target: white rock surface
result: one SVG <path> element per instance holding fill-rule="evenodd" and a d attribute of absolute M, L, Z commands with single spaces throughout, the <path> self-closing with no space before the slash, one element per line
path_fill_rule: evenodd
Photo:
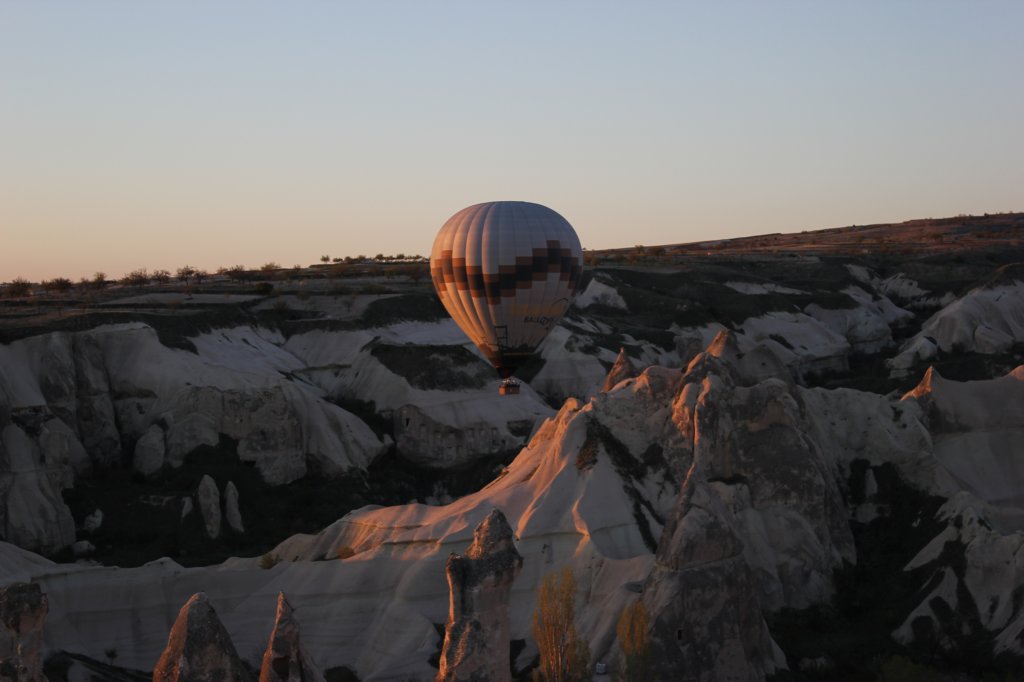
<path fill-rule="evenodd" d="M 85 332 L 44 334 L 0 346 L 0 402 L 11 415 L 26 409 L 49 409 L 71 429 L 47 438 L 47 448 L 64 450 L 72 472 L 89 467 L 80 452 L 84 449 L 95 466 L 107 466 L 121 459 L 121 440 L 132 442 L 144 438 L 140 461 L 147 470 L 157 463 L 158 448 L 152 427 L 159 422 L 167 424 L 165 461 L 177 467 L 188 453 L 201 445 L 217 446 L 222 435 L 238 440 L 242 460 L 254 462 L 269 484 L 287 483 L 306 474 L 311 464 L 326 475 L 365 466 L 385 448 L 363 421 L 324 400 L 324 392 L 310 383 L 296 379 L 291 372 L 303 369 L 303 362 L 282 348 L 285 339 L 275 332 L 253 328 L 223 329 L 192 338 L 196 353 L 163 346 L 152 328 L 140 323 L 101 326 Z M 69 436 L 78 433 L 80 444 Z"/>
<path fill-rule="evenodd" d="M 796 295 L 807 294 L 808 292 L 770 282 L 728 281 L 723 284 L 729 288 L 740 293 L 751 295 L 764 295 L 774 293 Z"/>
<path fill-rule="evenodd" d="M 599 304 L 623 310 L 628 310 L 626 302 L 614 287 L 593 277 L 584 290 L 573 300 L 573 305 L 581 310 L 595 304 Z"/>
<path fill-rule="evenodd" d="M 921 331 L 903 345 L 899 354 L 888 362 L 894 373 L 901 376 L 918 362 L 930 360 L 940 352 L 949 353 L 955 350 L 992 354 L 1005 352 L 1015 344 L 1024 342 L 1024 282 L 1015 282 L 987 288 L 976 288 L 942 308 L 922 325 Z"/>
<path fill-rule="evenodd" d="M 306 364 L 300 376 L 319 387 L 335 401 L 356 400 L 373 404 L 379 414 L 392 418 L 398 447 L 407 458 L 423 464 L 442 467 L 462 464 L 477 457 L 519 447 L 534 424 L 554 412 L 527 384 L 517 397 L 501 397 L 497 391 L 498 377 L 451 320 L 440 323 L 400 323 L 386 328 L 352 331 L 315 331 L 291 337 L 284 348 Z M 404 377 L 393 372 L 372 353 L 375 343 L 400 347 L 410 344 L 422 347 L 410 352 L 423 353 L 426 362 L 430 346 L 463 346 L 479 361 L 462 369 L 471 372 L 481 372 L 487 379 L 485 384 L 474 388 L 454 387 L 454 390 L 416 388 Z"/>

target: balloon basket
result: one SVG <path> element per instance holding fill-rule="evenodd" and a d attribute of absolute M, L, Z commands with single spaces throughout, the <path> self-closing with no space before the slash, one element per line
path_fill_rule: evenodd
<path fill-rule="evenodd" d="M 508 395 L 516 395 L 520 393 L 520 388 L 521 384 L 517 380 L 510 378 L 502 380 L 502 381 L 499 387 L 499 395 L 505 396 Z"/>

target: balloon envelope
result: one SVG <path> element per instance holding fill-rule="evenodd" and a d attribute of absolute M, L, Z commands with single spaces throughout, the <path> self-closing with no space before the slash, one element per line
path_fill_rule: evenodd
<path fill-rule="evenodd" d="M 433 245 L 430 262 L 432 280 L 442 303 L 455 321 L 504 378 L 510 377 L 520 365 L 531 357 L 538 346 L 562 317 L 577 292 L 583 264 L 581 243 L 571 225 L 557 212 L 538 204 L 514 201 L 501 201 L 474 205 L 457 212 L 442 226 Z"/>

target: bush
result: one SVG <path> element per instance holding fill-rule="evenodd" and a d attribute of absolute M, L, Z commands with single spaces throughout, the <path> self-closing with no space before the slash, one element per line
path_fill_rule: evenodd
<path fill-rule="evenodd" d="M 30 282 L 20 277 L 18 277 L 11 281 L 4 290 L 6 295 L 9 297 L 20 297 L 28 295 L 31 291 L 32 286 Z"/>
<path fill-rule="evenodd" d="M 131 286 L 144 286 L 150 283 L 150 276 L 146 268 L 142 268 L 130 272 L 122 278 L 122 283 Z"/>
<path fill-rule="evenodd" d="M 66 292 L 72 289 L 73 285 L 72 281 L 69 278 L 59 277 L 51 280 L 46 280 L 42 282 L 42 287 L 49 292 Z"/>

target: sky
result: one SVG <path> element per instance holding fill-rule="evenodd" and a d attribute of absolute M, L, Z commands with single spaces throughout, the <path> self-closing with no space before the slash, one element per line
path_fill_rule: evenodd
<path fill-rule="evenodd" d="M 1024 210 L 1024 2 L 977 0 L 639 2 L 438 0 L 175 1 L 79 0 L 64 2 L 0 0 L 0 280 L 90 276 L 100 270 L 112 279 L 135 269 L 310 264 L 325 256 L 429 252 L 435 234 L 448 217 L 467 205 L 504 198 L 549 205 L 572 222 L 586 249 L 663 244 L 929 217 Z"/>

